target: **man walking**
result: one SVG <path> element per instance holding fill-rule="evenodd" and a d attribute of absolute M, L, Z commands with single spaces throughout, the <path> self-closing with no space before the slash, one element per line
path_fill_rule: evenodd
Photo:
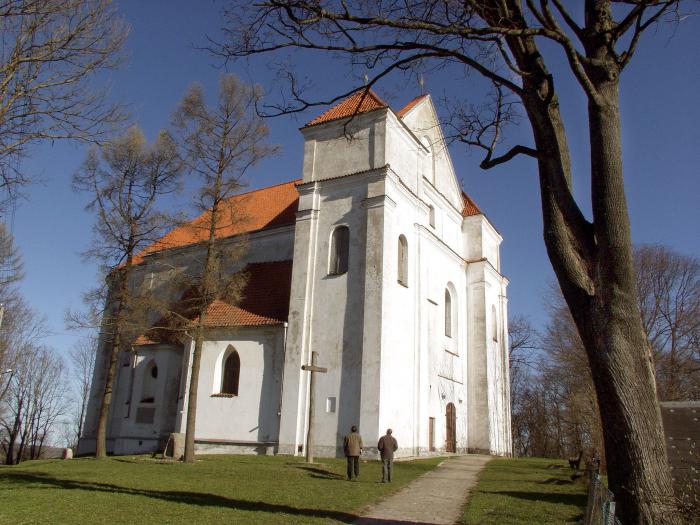
<path fill-rule="evenodd" d="M 356 480 L 359 475 L 359 456 L 361 455 L 363 447 L 362 439 L 358 432 L 356 426 L 352 426 L 351 433 L 344 437 L 343 446 L 345 455 L 347 459 L 347 472 L 348 480 L 353 480 L 353 474 Z"/>
<path fill-rule="evenodd" d="M 382 436 L 379 440 L 377 447 L 380 452 L 382 463 L 382 483 L 392 482 L 392 477 L 394 453 L 398 447 L 397 440 L 392 435 L 392 429 L 388 428 L 386 432 L 386 435 Z"/>

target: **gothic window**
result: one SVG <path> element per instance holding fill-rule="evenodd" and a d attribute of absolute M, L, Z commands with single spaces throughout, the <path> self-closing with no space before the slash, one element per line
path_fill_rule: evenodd
<path fill-rule="evenodd" d="M 155 360 L 150 360 L 144 370 L 142 380 L 142 384 L 141 403 L 155 403 L 155 396 L 158 373 L 158 369 Z"/>
<path fill-rule="evenodd" d="M 433 206 L 429 204 L 429 225 L 433 228 L 435 228 L 435 210 Z"/>
<path fill-rule="evenodd" d="M 233 350 L 226 358 L 224 362 L 222 377 L 221 393 L 223 394 L 238 395 L 239 380 L 240 372 L 240 358 L 237 351 Z"/>
<path fill-rule="evenodd" d="M 452 325 L 453 319 L 452 302 L 452 298 L 449 289 L 445 289 L 445 336 L 452 337 Z"/>
<path fill-rule="evenodd" d="M 397 276 L 398 282 L 404 286 L 408 287 L 408 252 L 407 243 L 406 239 L 404 235 L 400 235 L 398 241 L 398 271 Z"/>
<path fill-rule="evenodd" d="M 492 337 L 493 341 L 498 341 L 498 321 L 496 311 L 496 307 L 492 305 Z"/>
<path fill-rule="evenodd" d="M 334 275 L 338 275 L 346 273 L 348 269 L 349 241 L 349 230 L 347 226 L 337 226 L 333 232 L 331 243 L 331 254 L 329 274 Z"/>

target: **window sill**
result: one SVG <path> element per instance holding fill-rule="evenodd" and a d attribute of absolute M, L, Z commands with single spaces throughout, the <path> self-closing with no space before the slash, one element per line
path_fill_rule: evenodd
<path fill-rule="evenodd" d="M 222 398 L 231 398 L 238 397 L 237 394 L 223 393 L 217 393 L 213 394 L 209 397 Z"/>

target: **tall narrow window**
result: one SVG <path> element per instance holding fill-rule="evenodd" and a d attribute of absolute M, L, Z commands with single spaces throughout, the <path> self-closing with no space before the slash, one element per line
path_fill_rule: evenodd
<path fill-rule="evenodd" d="M 240 372 L 240 360 L 238 352 L 234 350 L 226 357 L 223 368 L 221 392 L 223 394 L 238 395 L 239 380 Z"/>
<path fill-rule="evenodd" d="M 155 360 L 151 359 L 148 363 L 144 370 L 142 378 L 142 385 L 141 398 L 140 402 L 145 403 L 154 403 L 155 399 L 156 385 L 157 385 L 158 369 Z"/>
<path fill-rule="evenodd" d="M 331 243 L 331 256 L 329 274 L 336 275 L 342 274 L 348 272 L 349 238 L 349 229 L 345 226 L 337 226 L 333 232 Z"/>
<path fill-rule="evenodd" d="M 433 206 L 429 204 L 429 225 L 433 228 L 435 228 L 435 210 Z"/>
<path fill-rule="evenodd" d="M 492 306 L 492 337 L 493 341 L 498 341 L 498 321 L 497 317 L 496 308 L 495 306 Z"/>
<path fill-rule="evenodd" d="M 398 269 L 397 276 L 398 282 L 404 286 L 408 287 L 408 252 L 407 243 L 406 239 L 404 235 L 400 235 L 398 241 Z"/>
<path fill-rule="evenodd" d="M 452 300 L 451 295 L 449 289 L 445 289 L 445 336 L 452 337 Z"/>

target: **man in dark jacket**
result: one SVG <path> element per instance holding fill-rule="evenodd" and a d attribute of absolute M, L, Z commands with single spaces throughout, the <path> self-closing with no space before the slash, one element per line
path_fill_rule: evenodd
<path fill-rule="evenodd" d="M 356 480 L 359 475 L 359 456 L 361 455 L 363 447 L 362 439 L 358 432 L 356 426 L 352 426 L 351 433 L 344 437 L 343 447 L 345 455 L 347 459 L 347 470 L 348 480 L 353 480 L 353 474 Z"/>
<path fill-rule="evenodd" d="M 392 477 L 394 453 L 398 447 L 397 440 L 392 435 L 392 429 L 387 429 L 386 434 L 380 438 L 377 447 L 380 452 L 382 463 L 382 483 L 391 482 Z"/>

